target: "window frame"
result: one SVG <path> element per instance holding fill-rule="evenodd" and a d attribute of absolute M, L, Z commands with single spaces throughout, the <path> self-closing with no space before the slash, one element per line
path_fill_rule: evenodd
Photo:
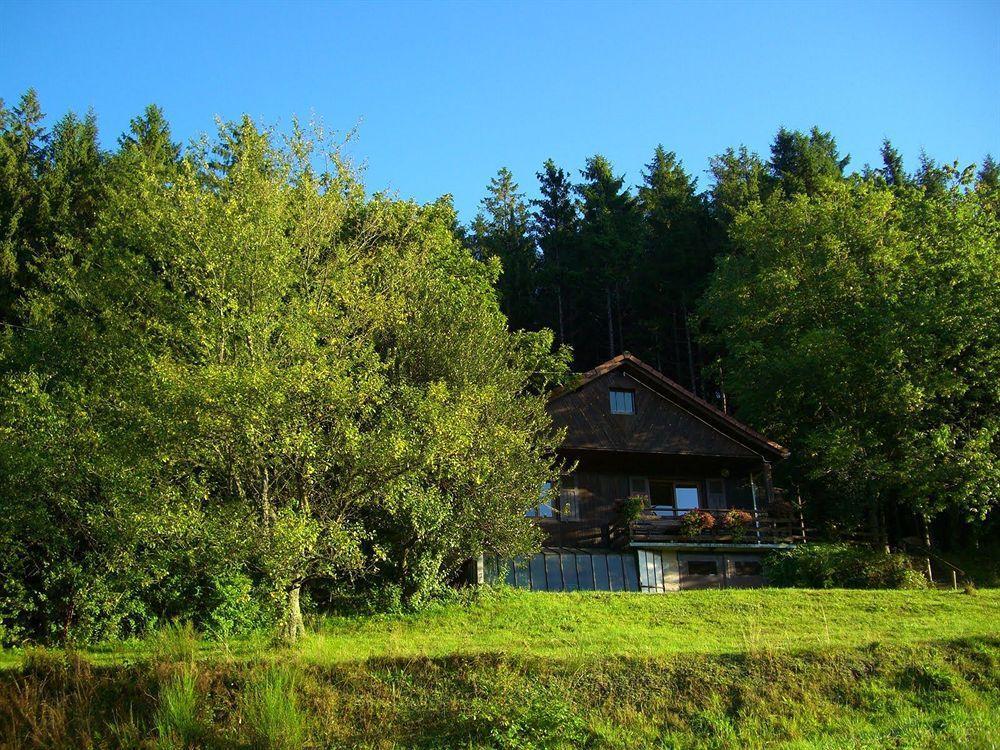
<path fill-rule="evenodd" d="M 636 413 L 636 408 L 635 399 L 636 393 L 635 389 L 622 388 L 618 387 L 609 387 L 609 402 L 610 412 L 612 415 L 627 416 L 634 416 Z M 616 409 L 616 395 L 626 396 L 630 410 L 620 410 Z"/>
<path fill-rule="evenodd" d="M 705 508 L 707 500 L 705 484 L 704 480 L 667 477 L 629 476 L 629 490 L 630 496 L 642 495 L 646 498 L 647 507 L 659 517 L 664 518 L 680 518 L 691 510 Z M 679 508 L 677 502 L 677 488 L 688 489 L 695 489 L 697 493 L 697 508 Z M 662 486 L 669 485 L 672 504 L 659 504 L 654 505 L 652 497 L 654 484 Z M 644 487 L 644 491 L 637 491 L 636 487 Z"/>

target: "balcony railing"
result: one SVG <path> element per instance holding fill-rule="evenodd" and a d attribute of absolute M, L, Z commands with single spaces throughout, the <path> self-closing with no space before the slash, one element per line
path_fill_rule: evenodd
<path fill-rule="evenodd" d="M 669 516 L 658 515 L 648 512 L 638 519 L 629 522 L 626 529 L 618 530 L 627 532 L 627 540 L 636 543 L 654 543 L 757 544 L 798 544 L 806 541 L 806 528 L 800 513 L 771 514 L 766 511 L 744 510 L 746 523 L 735 525 L 726 524 L 730 509 L 714 510 L 703 509 L 698 512 L 710 515 L 715 522 L 711 529 L 692 534 L 685 526 L 683 514 Z"/>

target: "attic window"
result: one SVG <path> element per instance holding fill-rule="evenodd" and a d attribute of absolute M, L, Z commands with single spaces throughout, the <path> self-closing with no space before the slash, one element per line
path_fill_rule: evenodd
<path fill-rule="evenodd" d="M 635 414 L 634 401 L 634 391 L 628 390 L 611 388 L 610 391 L 610 405 L 612 414 Z"/>

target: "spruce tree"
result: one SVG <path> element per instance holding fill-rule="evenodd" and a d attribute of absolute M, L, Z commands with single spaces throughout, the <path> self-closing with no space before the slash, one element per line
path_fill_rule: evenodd
<path fill-rule="evenodd" d="M 585 170 L 580 171 L 584 181 L 576 187 L 581 203 L 580 259 L 579 268 L 583 281 L 581 291 L 584 295 L 592 327 L 591 334 L 587 339 L 574 343 L 578 354 L 577 363 L 595 364 L 602 359 L 615 356 L 626 348 L 627 319 L 631 303 L 630 294 L 635 266 L 641 245 L 642 231 L 641 214 L 635 199 L 624 186 L 624 176 L 616 176 L 609 160 L 600 154 L 587 159 Z M 602 349 L 598 343 L 603 339 L 607 345 Z"/>
<path fill-rule="evenodd" d="M 530 215 L 523 196 L 509 169 L 501 168 L 490 183 L 486 197 L 481 202 L 481 210 L 473 220 L 471 238 L 474 254 L 482 260 L 498 258 L 502 266 L 502 274 L 498 283 L 501 307 L 507 317 L 512 330 L 536 328 L 535 306 L 537 258 L 534 241 L 530 233 Z"/>
<path fill-rule="evenodd" d="M 539 282 L 541 293 L 539 304 L 539 320 L 556 331 L 558 344 L 567 342 L 567 330 L 576 330 L 575 300 L 576 270 L 574 262 L 579 227 L 577 208 L 573 198 L 573 186 L 568 173 L 549 159 L 544 163 L 542 171 L 536 173 L 542 198 L 530 201 L 533 207 L 531 231 L 539 249 Z"/>

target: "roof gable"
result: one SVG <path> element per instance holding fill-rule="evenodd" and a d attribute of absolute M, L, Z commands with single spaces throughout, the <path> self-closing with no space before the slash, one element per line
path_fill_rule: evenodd
<path fill-rule="evenodd" d="M 563 448 L 669 454 L 744 457 L 759 455 L 769 460 L 787 458 L 787 450 L 701 399 L 627 352 L 595 368 L 567 387 L 557 390 L 550 396 L 549 411 L 556 426 L 567 428 Z M 627 388 L 635 391 L 636 413 L 632 415 L 611 415 L 608 388 Z"/>

